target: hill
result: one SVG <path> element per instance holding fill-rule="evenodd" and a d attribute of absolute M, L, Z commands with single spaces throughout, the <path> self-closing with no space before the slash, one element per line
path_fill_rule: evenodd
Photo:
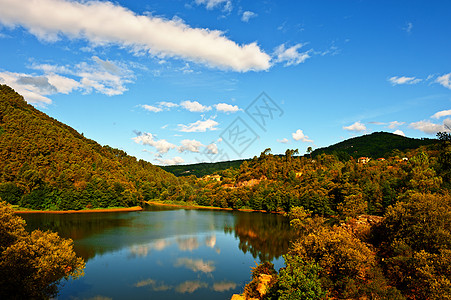
<path fill-rule="evenodd" d="M 394 150 L 405 151 L 409 149 L 415 149 L 421 146 L 435 144 L 439 141 L 435 139 L 420 139 L 410 138 L 386 132 L 377 132 L 349 139 L 327 147 L 317 149 L 312 152 L 312 156 L 315 157 L 323 153 L 328 154 L 333 154 L 342 159 L 346 159 L 350 157 L 358 158 L 363 156 L 377 158 L 382 157 L 386 158 L 391 155 Z"/>
<path fill-rule="evenodd" d="M 210 163 L 201 163 L 185 165 L 162 166 L 164 170 L 173 174 L 178 177 L 181 176 L 185 176 L 194 175 L 199 178 L 209 174 L 213 174 L 217 172 L 231 168 L 237 169 L 245 160 L 234 160 L 232 161 L 226 161 Z"/>
<path fill-rule="evenodd" d="M 6 85 L 0 85 L 0 197 L 10 203 L 36 209 L 54 209 L 59 210 L 95 207 L 131 206 L 139 204 L 143 200 L 153 199 L 165 191 L 167 187 L 176 179 L 173 175 L 147 162 L 128 155 L 123 151 L 100 145 L 94 141 L 86 138 L 70 127 L 50 117 L 26 103 L 22 96 Z"/>

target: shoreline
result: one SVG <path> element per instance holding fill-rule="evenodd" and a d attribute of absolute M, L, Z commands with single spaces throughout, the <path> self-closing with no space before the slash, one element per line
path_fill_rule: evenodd
<path fill-rule="evenodd" d="M 162 206 L 173 207 L 189 209 L 195 209 L 216 210 L 232 211 L 251 212 L 270 213 L 281 214 L 285 214 L 282 212 L 268 212 L 263 210 L 243 209 L 223 208 L 219 207 L 207 206 L 191 205 L 177 204 L 173 204 L 154 201 L 146 201 L 147 204 L 152 205 Z"/>
<path fill-rule="evenodd" d="M 86 213 L 96 213 L 117 212 L 130 212 L 141 211 L 144 209 L 143 208 L 139 206 L 134 206 L 136 207 L 122 208 L 102 208 L 96 209 L 74 210 L 68 210 L 64 211 L 52 210 L 47 211 L 43 210 L 15 210 L 14 213 L 19 214 L 65 214 Z"/>

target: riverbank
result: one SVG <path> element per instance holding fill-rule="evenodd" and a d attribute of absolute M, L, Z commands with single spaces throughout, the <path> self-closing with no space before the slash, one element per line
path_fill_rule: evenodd
<path fill-rule="evenodd" d="M 217 210 L 234 211 L 253 212 L 270 213 L 285 214 L 282 212 L 268 212 L 263 210 L 243 209 L 223 208 L 219 207 L 207 206 L 203 206 L 195 204 L 177 203 L 167 203 L 155 201 L 148 201 L 144 203 L 151 205 L 164 206 L 168 207 L 172 207 L 188 209 L 196 209 Z"/>
<path fill-rule="evenodd" d="M 64 214 L 85 213 L 95 213 L 116 212 L 128 212 L 141 211 L 144 209 L 143 208 L 139 206 L 134 206 L 136 207 L 122 208 L 101 208 L 95 209 L 73 210 L 67 210 L 63 211 L 55 210 L 45 210 L 47 211 L 39 210 L 15 210 L 16 215 L 17 214 Z"/>

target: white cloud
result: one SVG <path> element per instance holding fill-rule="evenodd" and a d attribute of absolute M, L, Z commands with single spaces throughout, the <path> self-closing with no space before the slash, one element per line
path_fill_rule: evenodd
<path fill-rule="evenodd" d="M 310 50 L 303 52 L 299 52 L 298 49 L 299 49 L 304 45 L 299 43 L 289 48 L 285 48 L 285 44 L 282 44 L 276 48 L 274 54 L 276 63 L 285 63 L 285 66 L 297 65 L 304 62 L 306 60 L 310 57 L 309 53 L 312 50 Z"/>
<path fill-rule="evenodd" d="M 207 152 L 207 154 L 218 154 L 219 152 L 217 145 L 214 143 L 212 143 L 206 146 Z"/>
<path fill-rule="evenodd" d="M 450 110 L 446 110 L 440 111 L 436 113 L 432 116 L 430 117 L 433 118 L 438 119 L 445 116 L 450 116 L 451 114 L 451 108 Z"/>
<path fill-rule="evenodd" d="M 175 103 L 171 102 L 161 101 L 163 102 L 160 102 L 156 103 L 160 106 L 163 106 L 169 108 L 178 107 L 179 105 Z"/>
<path fill-rule="evenodd" d="M 392 133 L 395 134 L 402 136 L 406 136 L 404 132 L 400 130 L 396 130 Z"/>
<path fill-rule="evenodd" d="M 194 140 L 195 139 L 191 140 L 186 139 L 181 141 L 181 146 L 178 147 L 178 151 L 181 152 L 189 151 L 190 152 L 194 152 L 198 153 L 199 152 L 199 148 L 204 146 L 201 142 Z"/>
<path fill-rule="evenodd" d="M 451 119 L 445 119 L 443 124 L 436 124 L 429 121 L 424 121 L 414 122 L 409 125 L 409 127 L 422 131 L 425 133 L 430 134 L 435 134 L 438 132 L 450 132 L 449 127 L 451 128 Z"/>
<path fill-rule="evenodd" d="M 292 136 L 294 140 L 299 141 L 297 140 L 302 140 L 304 142 L 309 142 L 313 143 L 313 140 L 309 139 L 308 136 L 304 135 L 303 131 L 299 129 L 294 133 L 292 133 Z"/>
<path fill-rule="evenodd" d="M 211 107 L 207 106 L 205 106 L 196 101 L 184 101 L 179 105 L 181 106 L 187 110 L 191 112 L 203 112 L 211 110 Z"/>
<path fill-rule="evenodd" d="M 436 82 L 449 89 L 451 89 L 451 73 L 449 73 L 438 77 L 436 80 Z"/>
<path fill-rule="evenodd" d="M 241 20 L 244 22 L 248 22 L 250 18 L 253 18 L 258 16 L 259 15 L 251 11 L 244 11 L 242 15 Z"/>
<path fill-rule="evenodd" d="M 231 11 L 233 7 L 231 1 L 229 0 L 195 0 L 195 3 L 198 5 L 205 5 L 208 10 L 211 10 L 217 7 L 218 7 L 222 6 L 224 11 L 229 12 Z"/>
<path fill-rule="evenodd" d="M 173 144 L 164 139 L 160 140 L 155 140 L 155 136 L 150 133 L 142 133 L 136 137 L 132 138 L 132 140 L 136 143 L 144 145 L 148 145 L 156 148 L 159 154 L 164 154 L 168 152 L 170 150 L 175 148 L 177 147 Z"/>
<path fill-rule="evenodd" d="M 238 111 L 241 109 L 236 105 L 232 105 L 224 103 L 219 103 L 215 105 L 214 105 L 217 111 L 224 112 L 229 112 L 233 113 Z"/>
<path fill-rule="evenodd" d="M 154 112 L 161 112 L 163 109 L 162 108 L 149 105 L 143 104 L 145 105 L 142 105 L 143 108 L 149 111 Z"/>
<path fill-rule="evenodd" d="M 366 126 L 360 122 L 359 121 L 349 126 L 343 126 L 344 131 L 345 130 L 357 132 L 361 132 L 366 130 Z"/>
<path fill-rule="evenodd" d="M 405 122 L 391 121 L 393 122 L 389 122 L 388 128 L 393 129 L 404 124 L 405 124 Z"/>
<path fill-rule="evenodd" d="M 179 130 L 183 132 L 205 132 L 208 130 L 217 130 L 216 126 L 220 124 L 219 123 L 211 119 L 203 120 L 205 121 L 200 120 L 195 122 L 196 123 L 191 123 L 188 125 L 179 124 Z"/>
<path fill-rule="evenodd" d="M 286 144 L 287 143 L 290 141 L 286 138 L 284 138 L 281 140 L 277 139 L 277 142 Z"/>
<path fill-rule="evenodd" d="M 171 159 L 167 159 L 157 158 L 155 160 L 164 165 L 176 165 L 184 163 L 184 159 L 180 157 L 177 156 Z"/>
<path fill-rule="evenodd" d="M 423 80 L 418 78 L 412 77 L 408 77 L 404 76 L 400 77 L 396 76 L 392 76 L 394 77 L 389 78 L 389 80 L 392 84 L 393 85 L 410 84 L 414 84 L 418 83 Z"/>
<path fill-rule="evenodd" d="M 402 29 L 404 30 L 408 33 L 410 34 L 413 28 L 413 24 L 410 22 L 409 21 L 406 25 L 406 27 Z"/>
<path fill-rule="evenodd" d="M 8 0 L 0 0 L 0 23 L 11 27 L 22 26 L 40 39 L 50 42 L 57 41 L 62 36 L 72 39 L 82 39 L 87 40 L 94 45 L 102 45 L 115 44 L 129 49 L 137 53 L 145 51 L 162 59 L 169 57 L 174 57 L 196 62 L 209 66 L 241 72 L 266 70 L 270 68 L 270 56 L 261 50 L 257 44 L 253 43 L 240 45 L 227 38 L 222 31 L 199 28 L 193 28 L 185 24 L 178 17 L 171 20 L 148 15 L 138 15 L 124 7 L 107 1 L 36 0 L 31 4 L 26 1 Z M 214 7 L 216 1 L 200 1 L 210 7 Z"/>

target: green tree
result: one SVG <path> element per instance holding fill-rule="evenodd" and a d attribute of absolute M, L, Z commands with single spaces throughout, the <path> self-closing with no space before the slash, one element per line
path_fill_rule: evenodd
<path fill-rule="evenodd" d="M 77 257 L 73 249 L 73 245 L 72 240 L 60 238 L 57 234 L 49 231 L 45 232 L 38 230 L 29 233 L 24 230 L 25 221 L 21 218 L 15 215 L 13 210 L 10 205 L 0 201 L 0 298 L 5 299 L 43 299 L 57 295 L 57 285 L 61 279 L 76 278 L 83 275 L 83 270 L 85 265 L 83 259 Z"/>

